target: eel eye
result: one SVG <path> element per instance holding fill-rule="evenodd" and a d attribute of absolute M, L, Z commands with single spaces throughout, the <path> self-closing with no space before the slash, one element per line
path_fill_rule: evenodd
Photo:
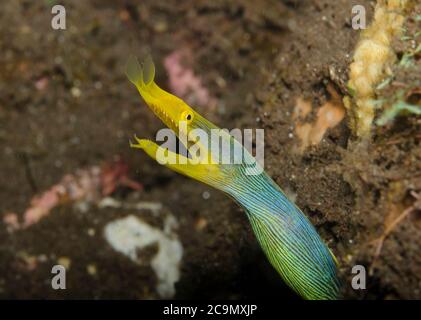
<path fill-rule="evenodd" d="M 181 116 L 181 121 L 185 121 L 190 124 L 193 119 L 193 114 L 189 111 L 184 111 Z"/>

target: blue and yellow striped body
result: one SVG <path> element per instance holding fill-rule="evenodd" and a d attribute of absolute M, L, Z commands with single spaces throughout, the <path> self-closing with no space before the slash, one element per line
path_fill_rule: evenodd
<path fill-rule="evenodd" d="M 247 176 L 247 180 L 239 176 L 236 180 L 235 187 L 228 191 L 246 210 L 247 215 L 257 239 L 270 262 L 287 284 L 305 299 L 337 299 L 339 295 L 340 285 L 337 274 L 337 268 L 335 259 L 328 248 L 322 240 L 313 226 L 297 206 L 290 201 L 281 190 L 265 172 L 258 176 Z"/>
<path fill-rule="evenodd" d="M 245 210 L 257 239 L 271 264 L 276 269 L 283 279 L 290 287 L 304 298 L 321 300 L 339 298 L 340 282 L 337 273 L 337 261 L 327 246 L 320 237 L 312 224 L 296 205 L 289 200 L 277 184 L 271 179 L 247 150 L 234 138 L 230 137 L 230 150 L 241 150 L 243 159 L 242 164 L 223 164 L 219 165 L 220 172 L 216 181 L 213 174 L 202 180 L 209 184 L 227 193 L 239 203 Z M 208 127 L 213 124 L 204 124 Z"/>
<path fill-rule="evenodd" d="M 255 160 L 241 144 L 226 132 L 221 132 L 221 137 L 232 150 L 244 160 L 239 165 L 228 161 L 213 161 L 220 156 L 222 146 L 208 147 L 213 144 L 195 141 L 206 161 L 193 163 L 187 158 L 162 147 L 151 141 L 136 138 L 136 144 L 130 144 L 133 147 L 142 149 L 150 156 L 171 169 L 223 191 L 235 199 L 246 211 L 256 237 L 272 265 L 287 284 L 305 299 L 338 299 L 340 284 L 337 274 L 336 260 L 313 226 L 296 205 L 289 200 L 278 186 L 263 170 Z M 196 112 L 183 101 L 158 87 L 154 81 L 155 70 L 152 61 L 148 59 L 143 67 L 138 64 L 137 60 L 132 59 L 127 66 L 127 74 L 131 82 L 135 85 L 150 108 L 166 125 L 179 135 L 188 136 L 196 129 L 202 129 L 210 138 L 212 129 L 220 129 Z M 178 162 L 170 163 L 163 161 L 166 156 L 172 156 Z M 184 126 L 179 125 L 184 121 Z M 229 158 L 234 154 L 229 153 Z"/>

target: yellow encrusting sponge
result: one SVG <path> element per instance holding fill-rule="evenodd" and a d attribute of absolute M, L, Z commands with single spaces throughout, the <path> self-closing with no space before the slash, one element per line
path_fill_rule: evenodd
<path fill-rule="evenodd" d="M 374 17 L 373 21 L 369 27 L 361 33 L 361 37 L 357 44 L 350 69 L 350 77 L 348 85 L 353 97 L 345 97 L 344 102 L 348 112 L 351 128 L 356 136 L 361 137 L 367 136 L 370 132 L 371 127 L 375 114 L 375 87 L 386 77 L 391 75 L 391 67 L 396 60 L 396 56 L 391 46 L 392 39 L 401 33 L 402 28 L 405 18 L 405 12 L 412 0 L 378 0 L 375 9 Z"/>

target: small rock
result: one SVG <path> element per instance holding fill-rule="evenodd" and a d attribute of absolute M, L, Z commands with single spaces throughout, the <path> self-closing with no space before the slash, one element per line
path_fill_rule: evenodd
<path fill-rule="evenodd" d="M 89 264 L 86 269 L 89 275 L 94 276 L 97 274 L 97 268 L 95 264 Z"/>
<path fill-rule="evenodd" d="M 168 23 L 167 25 L 166 21 L 160 20 L 162 21 L 158 21 L 154 26 L 154 30 L 157 32 L 162 33 L 166 31 L 167 31 L 168 27 Z"/>
<path fill-rule="evenodd" d="M 205 218 L 199 217 L 201 218 L 198 218 L 195 224 L 195 229 L 198 231 L 202 231 L 207 226 L 208 222 Z"/>
<path fill-rule="evenodd" d="M 71 263 L 71 259 L 67 257 L 63 256 L 64 257 L 60 257 L 57 259 L 57 263 L 62 266 L 67 270 L 70 268 Z"/>
<path fill-rule="evenodd" d="M 78 98 L 80 97 L 82 93 L 80 89 L 76 87 L 72 87 L 71 89 L 71 93 L 73 97 Z"/>

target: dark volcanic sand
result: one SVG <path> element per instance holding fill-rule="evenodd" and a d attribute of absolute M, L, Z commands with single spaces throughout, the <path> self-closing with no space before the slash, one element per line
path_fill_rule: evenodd
<path fill-rule="evenodd" d="M 157 67 L 157 82 L 168 89 L 163 58 L 175 50 L 184 49 L 194 53 L 189 65 L 203 80 L 204 84 L 225 108 L 195 107 L 199 112 L 223 128 L 265 128 L 265 168 L 288 194 L 295 195 L 297 204 L 310 218 L 339 259 L 345 284 L 344 298 L 421 298 L 421 224 L 418 215 L 414 214 L 402 221 L 385 241 L 381 254 L 367 283 L 367 290 L 358 292 L 350 289 L 351 269 L 354 264 L 372 265 L 375 247 L 369 244 L 383 233 L 384 222 L 392 207 L 400 213 L 414 202 L 409 191 L 421 191 L 421 168 L 420 121 L 415 116 L 399 119 L 394 125 L 376 129 L 369 144 L 355 143 L 345 120 L 327 133 L 319 145 L 307 149 L 301 154 L 293 151 L 300 142 L 294 133 L 292 115 L 297 96 L 312 99 L 315 105 L 322 105 L 329 97 L 326 87 L 329 82 L 344 96 L 347 71 L 359 33 L 350 27 L 351 5 L 362 4 L 367 7 L 370 22 L 373 2 L 365 0 L 251 1 L 96 1 L 64 1 L 68 17 L 66 31 L 53 31 L 50 26 L 51 13 L 48 1 L 10 1 L 2 4 L 0 12 L 0 165 L 0 215 L 10 211 L 22 214 L 33 196 L 46 190 L 67 174 L 82 168 L 107 162 L 118 154 L 129 164 L 129 177 L 144 185 L 144 191 L 135 192 L 126 188 L 118 189 L 112 197 L 128 202 L 141 200 L 160 202 L 179 220 L 178 234 L 184 248 L 180 280 L 176 285 L 176 298 L 297 298 L 285 286 L 261 253 L 243 211 L 228 198 L 219 192 L 161 167 L 142 153 L 129 148 L 128 141 L 134 134 L 151 138 L 162 125 L 146 107 L 124 75 L 124 65 L 130 53 L 140 56 L 150 51 Z M 0 298 L 159 298 L 155 291 L 156 277 L 149 265 L 137 265 L 111 248 L 103 237 L 103 226 L 112 220 L 134 213 L 129 210 L 92 207 L 85 213 L 69 205 L 65 205 L 54 209 L 48 217 L 27 229 L 9 233 L 4 224 L 0 224 Z M 67 277 L 67 290 L 51 290 L 51 268 L 61 256 L 72 260 Z M 22 261 L 22 251 L 27 255 L 45 258 L 30 270 Z M 163 222 L 147 213 L 135 213 L 158 228 Z M 42 78 L 49 79 L 45 88 L 37 89 L 35 84 Z M 86 267 L 93 263 L 97 270 L 95 275 L 88 274 Z M 399 73 L 399 81 L 410 79 L 411 74 Z M 207 221 L 203 228 L 196 227 L 200 221 Z M 211 198 L 204 200 L 203 192 L 209 192 Z M 95 229 L 95 235 L 88 235 L 88 229 Z"/>

